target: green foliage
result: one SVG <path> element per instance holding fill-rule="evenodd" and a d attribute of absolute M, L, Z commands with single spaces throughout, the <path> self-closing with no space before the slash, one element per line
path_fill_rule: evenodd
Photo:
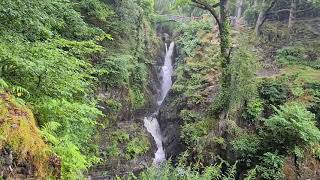
<path fill-rule="evenodd" d="M 191 21 L 190 23 L 182 24 L 180 28 L 176 31 L 180 31 L 181 33 L 177 42 L 182 49 L 180 51 L 183 55 L 185 57 L 192 57 L 196 54 L 194 50 L 198 48 L 200 44 L 201 39 L 199 37 L 200 34 L 211 32 L 212 28 L 212 26 L 208 21 L 202 20 L 204 21 Z"/>
<path fill-rule="evenodd" d="M 299 64 L 309 66 L 313 68 L 318 69 L 320 68 L 320 63 L 318 59 L 317 58 L 317 50 L 312 47 L 306 47 L 305 49 L 304 45 L 299 45 L 301 46 L 296 45 L 298 46 L 291 46 L 280 49 L 277 52 L 276 58 L 279 64 L 283 66 L 293 64 Z M 311 48 L 307 50 L 306 48 Z M 318 46 L 316 45 L 315 45 L 313 46 Z"/>
<path fill-rule="evenodd" d="M 146 153 L 150 148 L 150 146 L 151 146 L 148 138 L 144 136 L 140 137 L 133 138 L 127 145 L 126 150 L 127 155 L 127 159 L 131 159 L 137 156 L 138 155 Z"/>
<path fill-rule="evenodd" d="M 250 100 L 252 97 L 256 92 L 256 86 L 255 71 L 257 70 L 258 64 L 256 55 L 248 50 L 250 46 L 248 44 L 244 43 L 240 43 L 240 48 L 235 51 L 234 56 L 233 54 L 229 69 L 232 79 L 229 95 L 231 100 L 231 105 L 236 104 L 240 102 L 242 103 L 247 100 Z M 245 37 L 240 36 L 243 38 L 249 38 L 244 36 Z"/>
<path fill-rule="evenodd" d="M 280 180 L 284 178 L 284 176 L 282 172 L 282 170 L 284 163 L 284 159 L 283 157 L 276 154 L 270 153 L 265 153 L 263 157 L 260 158 L 261 162 L 256 168 L 256 170 L 260 177 L 265 180 Z"/>
<path fill-rule="evenodd" d="M 118 115 L 123 107 L 133 105 L 133 109 L 143 106 L 146 102 L 145 93 L 148 83 L 149 65 L 155 54 L 156 39 L 150 22 L 153 18 L 153 0 L 130 1 L 117 2 L 94 0 L 34 0 L 28 1 L 14 0 L 0 2 L 0 17 L 1 21 L 0 30 L 0 91 L 4 90 L 21 97 L 28 104 L 32 106 L 42 131 L 42 136 L 60 158 L 62 163 L 62 179 L 81 179 L 84 171 L 97 161 L 95 154 L 97 150 L 92 140 L 97 129 L 97 119 L 102 118 L 102 113 L 96 108 L 97 100 L 95 93 L 98 83 L 107 87 L 106 93 L 114 97 L 114 89 L 127 90 L 127 94 L 123 93 L 123 99 L 133 101 L 126 104 L 120 104 L 128 101 L 106 101 L 101 99 L 107 106 L 107 117 Z M 127 136 L 121 136 L 120 142 L 129 140 Z M 140 153 L 133 149 L 130 153 Z"/>
<path fill-rule="evenodd" d="M 262 140 L 259 136 L 252 134 L 243 133 L 237 138 L 231 142 L 232 145 L 236 152 L 240 154 L 243 157 L 247 158 L 254 157 L 261 148 L 261 140 Z"/>
<path fill-rule="evenodd" d="M 119 157 L 121 152 L 119 148 L 118 147 L 118 143 L 113 143 L 113 144 L 108 146 L 106 150 L 106 155 L 109 157 Z"/>
<path fill-rule="evenodd" d="M 275 148 L 282 150 L 289 151 L 293 151 L 296 146 L 299 147 L 304 148 L 318 144 L 320 141 L 320 131 L 315 125 L 315 116 L 310 112 L 306 110 L 305 106 L 294 103 L 292 104 L 288 104 L 280 107 L 280 109 L 276 109 L 276 114 L 271 117 L 264 122 L 265 128 L 264 133 L 266 142 L 270 142 Z"/>
<path fill-rule="evenodd" d="M 44 138 L 52 145 L 55 152 L 62 160 L 62 176 L 67 179 L 74 179 L 77 177 L 82 177 L 82 172 L 88 168 L 91 165 L 96 162 L 97 158 L 92 154 L 88 153 L 92 149 L 87 143 L 93 134 L 96 123 L 94 119 L 101 115 L 99 111 L 93 107 L 86 104 L 71 103 L 65 100 L 44 99 L 43 103 L 41 103 L 37 109 L 41 112 L 40 119 L 44 125 L 42 131 Z"/>
<path fill-rule="evenodd" d="M 315 116 L 317 123 L 317 127 L 320 127 L 320 100 L 317 96 L 311 103 L 308 108 L 309 111 L 315 114 Z"/>
<path fill-rule="evenodd" d="M 254 26 L 259 15 L 259 9 L 255 7 L 251 7 L 247 8 L 244 12 L 244 18 L 247 23 L 252 26 Z"/>
<path fill-rule="evenodd" d="M 53 97 L 65 97 L 69 98 L 73 96 L 80 96 L 89 92 L 89 87 L 93 79 L 90 75 L 91 68 L 90 64 L 67 53 L 58 48 L 59 44 L 49 42 L 45 43 L 39 42 L 30 44 L 17 40 L 13 43 L 6 38 L 4 38 L 0 45 L 2 47 L 0 51 L 0 60 L 7 64 L 15 67 L 14 71 L 12 70 L 2 72 L 2 77 L 9 83 L 15 86 L 19 86 L 24 88 L 33 96 L 44 96 L 49 95 Z M 15 75 L 21 77 L 17 79 Z M 68 83 L 68 86 L 64 85 Z"/>
<path fill-rule="evenodd" d="M 129 134 L 122 130 L 118 130 L 112 133 L 111 134 L 111 144 L 109 144 L 106 150 L 107 156 L 110 157 L 119 157 L 121 155 L 121 151 L 118 146 L 120 142 L 121 143 L 126 143 L 128 142 L 130 138 L 129 139 Z"/>
<path fill-rule="evenodd" d="M 109 16 L 112 16 L 114 13 L 112 9 L 106 4 L 98 0 L 75 0 L 80 4 L 77 4 L 81 10 L 85 12 L 89 19 L 90 18 L 95 18 L 103 22 L 106 22 Z"/>
<path fill-rule="evenodd" d="M 105 103 L 109 112 L 110 112 L 110 114 L 116 115 L 120 112 L 122 108 L 122 104 L 118 101 L 113 99 L 109 99 L 105 101 Z"/>
<path fill-rule="evenodd" d="M 128 142 L 129 140 L 129 134 L 122 130 L 118 130 L 110 134 L 112 135 L 112 140 L 120 143 Z"/>
<path fill-rule="evenodd" d="M 210 126 L 210 121 L 206 120 L 201 120 L 203 121 L 199 121 L 192 123 L 186 123 L 182 128 L 181 136 L 186 143 L 188 144 L 197 142 L 201 137 L 207 134 L 208 134 Z"/>
<path fill-rule="evenodd" d="M 143 107 L 143 106 L 145 102 L 145 98 L 143 93 L 144 92 L 139 89 L 135 87 L 134 87 L 129 90 L 129 95 L 131 102 L 131 103 L 135 110 L 136 109 Z"/>
<path fill-rule="evenodd" d="M 105 83 L 107 87 L 113 87 L 125 85 L 130 82 L 129 81 L 129 71 L 130 67 L 129 67 L 132 57 L 127 55 L 122 56 L 114 57 L 109 57 L 109 58 L 105 60 L 101 66 L 99 73 L 99 76 L 101 76 L 101 82 Z"/>
<path fill-rule="evenodd" d="M 80 177 L 84 177 L 82 173 L 85 169 L 86 170 L 89 165 L 89 163 L 86 159 L 86 158 L 80 151 L 78 147 L 71 143 L 66 142 L 56 146 L 54 149 L 55 151 L 63 161 L 62 162 L 62 177 L 66 179 L 75 179 Z"/>
<path fill-rule="evenodd" d="M 245 111 L 242 116 L 246 119 L 250 120 L 254 120 L 260 117 L 264 109 L 263 102 L 259 99 L 254 99 L 250 101 L 247 104 Z"/>
<path fill-rule="evenodd" d="M 105 154 L 108 159 L 112 159 L 116 158 L 126 160 L 130 160 L 135 158 L 146 153 L 150 150 L 151 146 L 149 139 L 147 134 L 146 134 L 142 131 L 141 127 L 136 124 L 131 124 L 127 126 L 129 127 L 125 127 L 118 129 L 111 133 L 109 133 L 109 141 L 108 139 L 107 144 L 106 151 L 102 153 Z"/>
<path fill-rule="evenodd" d="M 314 147 L 313 146 L 312 151 L 315 157 L 319 160 L 320 160 L 320 145 L 318 145 Z"/>
<path fill-rule="evenodd" d="M 266 79 L 260 84 L 258 88 L 259 94 L 262 99 L 266 101 L 267 104 L 274 105 L 280 105 L 286 102 L 289 98 L 290 91 L 288 86 L 284 81 L 278 80 Z"/>
<path fill-rule="evenodd" d="M 25 1 L 19 0 L 10 0 L 12 1 L 0 2 L 0 18 L 3 22 L 0 27 L 6 30 L 10 33 L 23 33 L 27 39 L 32 40 L 41 40 L 50 38 L 61 34 L 62 36 L 70 38 L 87 38 L 93 35 L 96 35 L 102 33 L 98 29 L 89 27 L 82 19 L 79 12 L 75 11 L 69 1 L 49 0 L 45 0 L 41 1 L 35 0 L 29 1 L 26 4 Z"/>
<path fill-rule="evenodd" d="M 48 99 L 44 99 L 42 103 L 39 105 L 38 109 L 41 113 L 38 117 L 42 120 L 41 123 L 44 124 L 50 122 L 56 122 L 62 125 L 53 131 L 60 137 L 68 136 L 73 143 L 80 145 L 84 145 L 90 139 L 96 124 L 95 119 L 102 114 L 97 109 L 87 104 L 72 103 L 65 100 Z"/>
<path fill-rule="evenodd" d="M 180 113 L 180 117 L 187 123 L 194 122 L 200 119 L 201 119 L 201 114 L 197 112 L 189 110 L 182 110 Z"/>
<path fill-rule="evenodd" d="M 257 174 L 257 169 L 255 168 L 250 170 L 247 172 L 245 179 L 244 177 L 244 180 L 256 180 Z"/>
<path fill-rule="evenodd" d="M 255 53 L 248 51 L 251 46 L 248 42 L 250 37 L 243 35 L 238 37 L 239 47 L 235 50 L 230 58 L 230 62 L 223 70 L 220 80 L 221 89 L 215 100 L 212 105 L 211 111 L 214 113 L 219 113 L 222 109 L 229 111 L 229 112 L 236 111 L 240 105 L 244 104 L 244 102 L 249 101 L 256 95 L 256 77 L 255 73 L 259 65 L 257 57 Z M 223 59 L 220 58 L 220 61 L 223 61 Z M 225 62 L 221 62 L 222 64 Z"/>
<path fill-rule="evenodd" d="M 277 60 L 282 64 L 288 62 L 300 61 L 304 59 L 304 53 L 307 51 L 303 48 L 299 47 L 288 47 L 280 49 L 277 52 Z"/>
<path fill-rule="evenodd" d="M 169 162 L 159 167 L 153 167 L 149 168 L 145 171 L 140 174 L 139 179 L 146 180 L 152 179 L 171 180 L 177 180 L 181 179 L 188 180 L 210 180 L 214 179 L 231 180 L 235 178 L 235 173 L 236 173 L 235 169 L 236 165 L 230 166 L 224 162 L 215 164 L 216 165 L 208 166 L 203 169 L 202 173 L 200 173 L 195 167 L 182 165 L 181 163 L 179 166 L 175 167 Z M 228 166 L 226 167 L 228 168 L 224 174 L 223 170 L 223 166 Z"/>

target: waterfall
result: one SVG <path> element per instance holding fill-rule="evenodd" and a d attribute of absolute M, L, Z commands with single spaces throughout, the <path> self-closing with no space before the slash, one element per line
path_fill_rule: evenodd
<path fill-rule="evenodd" d="M 162 77 L 161 84 L 160 92 L 158 96 L 157 103 L 158 106 L 156 111 L 154 112 L 152 116 L 144 118 L 144 125 L 148 131 L 153 137 L 156 143 L 157 147 L 157 152 L 156 150 L 154 161 L 153 161 L 155 165 L 157 165 L 166 160 L 165 153 L 162 143 L 162 137 L 160 127 L 157 119 L 156 118 L 157 115 L 161 105 L 163 102 L 172 85 L 172 79 L 171 79 L 173 71 L 172 61 L 172 57 L 174 48 L 174 42 L 171 42 L 169 49 L 165 44 L 166 48 L 166 52 L 164 64 L 161 69 L 160 76 Z"/>

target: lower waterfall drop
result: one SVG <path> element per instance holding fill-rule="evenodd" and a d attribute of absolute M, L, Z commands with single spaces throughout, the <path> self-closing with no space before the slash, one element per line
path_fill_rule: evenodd
<path fill-rule="evenodd" d="M 155 141 L 157 146 L 157 150 L 155 154 L 155 157 L 153 161 L 154 164 L 157 165 L 166 160 L 165 153 L 165 151 L 162 144 L 162 137 L 161 133 L 160 126 L 156 117 L 163 102 L 172 85 L 172 72 L 173 74 L 172 57 L 175 43 L 173 42 L 172 41 L 168 49 L 166 44 L 166 52 L 164 64 L 161 69 L 161 74 L 160 74 L 162 78 L 160 92 L 158 96 L 157 105 L 158 105 L 156 111 L 151 116 L 147 117 L 144 118 L 144 125 L 148 131 L 153 137 Z"/>

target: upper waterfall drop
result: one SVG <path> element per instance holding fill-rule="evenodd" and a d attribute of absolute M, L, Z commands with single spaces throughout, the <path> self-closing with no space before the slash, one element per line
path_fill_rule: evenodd
<path fill-rule="evenodd" d="M 175 43 L 173 42 L 172 41 L 168 49 L 167 44 L 165 44 L 166 48 L 166 52 L 164 64 L 161 69 L 160 76 L 162 77 L 161 84 L 160 92 L 157 99 L 158 99 L 157 104 L 158 106 L 152 116 L 144 118 L 144 125 L 148 131 L 153 137 L 156 143 L 157 147 L 157 152 L 156 150 L 154 161 L 153 161 L 155 165 L 157 165 L 166 160 L 165 153 L 162 143 L 162 137 L 160 127 L 158 121 L 156 117 L 161 106 L 172 85 L 172 76 L 173 70 L 172 59 Z"/>
<path fill-rule="evenodd" d="M 160 106 L 164 100 L 172 85 L 172 74 L 173 72 L 172 57 L 175 43 L 173 42 L 172 41 L 166 53 L 165 58 L 164 64 L 161 69 L 161 74 L 160 74 L 162 78 L 161 84 L 161 88 L 160 95 L 158 99 L 158 104 L 160 108 Z"/>

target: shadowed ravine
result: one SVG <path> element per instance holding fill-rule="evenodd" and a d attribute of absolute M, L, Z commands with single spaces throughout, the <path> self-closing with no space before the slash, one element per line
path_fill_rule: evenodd
<path fill-rule="evenodd" d="M 165 151 L 162 144 L 162 137 L 160 127 L 157 119 L 156 118 L 159 111 L 159 109 L 166 96 L 172 85 L 172 78 L 171 80 L 173 70 L 172 63 L 172 56 L 174 48 L 174 42 L 172 42 L 169 47 L 168 49 L 166 44 L 166 52 L 164 64 L 161 69 L 160 75 L 162 80 L 161 81 L 161 86 L 159 92 L 156 111 L 150 116 L 144 118 L 144 125 L 148 131 L 153 137 L 155 141 L 157 146 L 157 150 L 155 154 L 155 157 L 153 161 L 154 164 L 157 165 L 166 160 L 165 153 Z"/>

